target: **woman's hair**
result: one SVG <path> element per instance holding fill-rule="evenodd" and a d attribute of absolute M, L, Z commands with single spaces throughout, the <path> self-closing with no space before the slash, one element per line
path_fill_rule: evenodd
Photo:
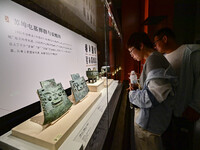
<path fill-rule="evenodd" d="M 142 32 L 136 32 L 132 34 L 129 39 L 127 43 L 127 48 L 135 47 L 136 49 L 140 50 L 141 43 L 145 44 L 143 45 L 149 48 L 153 48 L 153 45 L 150 39 L 146 33 Z"/>

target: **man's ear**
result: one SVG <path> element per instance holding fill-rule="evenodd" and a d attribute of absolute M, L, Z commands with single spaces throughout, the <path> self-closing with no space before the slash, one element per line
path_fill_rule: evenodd
<path fill-rule="evenodd" d="M 163 42 L 166 43 L 168 42 L 168 38 L 165 34 L 162 39 Z"/>
<path fill-rule="evenodd" d="M 144 47 L 144 44 L 142 43 L 140 43 L 140 49 L 141 51 Z"/>

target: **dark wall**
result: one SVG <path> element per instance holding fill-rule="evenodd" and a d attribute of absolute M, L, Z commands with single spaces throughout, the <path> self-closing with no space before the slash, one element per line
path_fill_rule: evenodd
<path fill-rule="evenodd" d="M 123 58 L 122 61 L 124 62 L 122 68 L 124 69 L 123 72 L 124 73 L 122 76 L 123 79 L 128 80 L 128 74 L 131 70 L 135 70 L 137 71 L 139 67 L 139 63 L 138 62 L 133 60 L 130 55 L 127 49 L 126 44 L 128 40 L 128 39 L 132 33 L 138 31 L 142 31 L 143 26 L 142 23 L 143 20 L 142 19 L 144 14 L 143 13 L 142 9 L 143 4 L 143 0 L 123 0 L 122 3 L 122 30 L 123 44 L 123 48 L 121 57 Z"/>
<path fill-rule="evenodd" d="M 152 24 L 148 25 L 149 29 L 149 34 L 151 38 L 153 38 L 153 34 L 159 29 L 163 27 L 169 27 L 173 29 L 177 37 L 177 39 L 178 43 L 182 44 L 183 43 L 196 43 L 200 42 L 200 1 L 198 0 L 171 0 L 165 1 L 155 0 L 151 0 L 149 3 L 149 17 L 156 16 L 163 16 L 167 17 L 165 18 L 161 21 L 154 24 Z"/>
<path fill-rule="evenodd" d="M 174 0 L 160 1 L 162 0 L 149 0 L 149 17 L 153 21 L 149 22 L 148 29 L 149 27 L 148 33 L 151 39 L 153 39 L 154 32 L 161 28 L 166 26 L 172 28 L 173 28 L 174 12 Z"/>
<path fill-rule="evenodd" d="M 198 35 L 198 39 L 200 39 L 199 37 L 200 31 L 200 20 L 199 22 L 200 16 L 199 10 L 200 8 L 200 4 L 198 1 L 200 0 L 175 0 L 174 6 L 175 4 L 174 19 L 174 30 L 176 34 L 178 42 L 181 43 L 194 43 L 195 41 L 196 35 Z"/>
<path fill-rule="evenodd" d="M 195 33 L 194 42 L 200 44 L 200 1 L 197 1 L 197 4 L 196 9 L 197 7 L 196 13 L 195 28 Z"/>

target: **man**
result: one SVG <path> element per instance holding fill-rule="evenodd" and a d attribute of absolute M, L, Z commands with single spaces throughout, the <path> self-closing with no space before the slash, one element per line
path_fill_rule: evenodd
<path fill-rule="evenodd" d="M 135 88 L 129 92 L 129 98 L 130 102 L 138 107 L 135 111 L 135 122 L 134 126 L 135 136 L 135 141 L 137 150 L 162 150 L 162 144 L 161 137 L 162 133 L 166 130 L 169 124 L 171 119 L 172 109 L 172 97 L 174 93 L 174 88 L 176 85 L 176 79 L 175 74 L 171 66 L 164 56 L 160 53 L 155 51 L 151 42 L 149 38 L 146 33 L 140 32 L 136 32 L 131 35 L 128 41 L 127 46 L 131 56 L 138 61 L 145 59 L 146 61 L 143 67 L 143 70 L 140 77 L 140 82 L 141 90 L 136 88 L 136 86 L 133 86 L 129 89 Z"/>
<path fill-rule="evenodd" d="M 200 117 L 200 45 L 195 44 L 183 45 L 178 45 L 175 39 L 175 35 L 171 29 L 167 28 L 163 28 L 155 33 L 154 38 L 154 45 L 157 50 L 158 51 L 165 54 L 165 56 L 176 72 L 179 78 L 179 84 L 175 98 L 174 111 L 174 117 L 172 121 L 174 122 L 173 130 L 175 130 L 175 141 L 176 146 L 175 148 L 188 150 L 192 149 L 193 132 L 194 128 L 194 124 Z"/>

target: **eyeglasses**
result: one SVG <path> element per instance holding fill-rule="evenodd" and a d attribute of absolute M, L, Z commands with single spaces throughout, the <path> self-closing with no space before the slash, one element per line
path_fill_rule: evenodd
<path fill-rule="evenodd" d="M 131 53 L 134 51 L 135 47 L 132 47 L 128 49 L 130 54 Z"/>
<path fill-rule="evenodd" d="M 161 40 L 162 40 L 163 36 L 161 36 L 158 40 L 154 41 L 153 45 L 156 46 L 156 43 Z"/>

